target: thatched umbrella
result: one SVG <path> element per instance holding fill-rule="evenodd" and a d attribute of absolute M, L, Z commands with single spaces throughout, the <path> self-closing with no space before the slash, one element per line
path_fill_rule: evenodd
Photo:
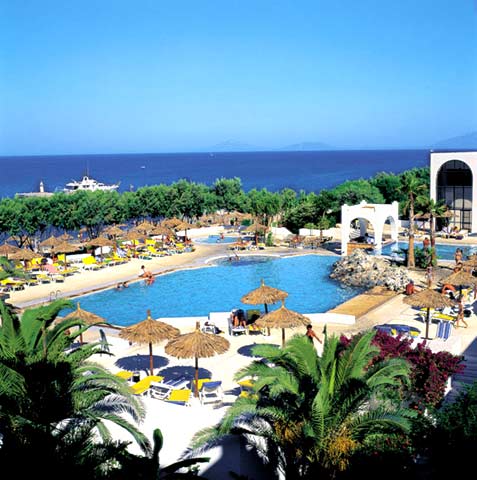
<path fill-rule="evenodd" d="M 187 222 L 183 221 L 175 226 L 174 228 L 175 232 L 184 230 L 184 235 L 186 241 L 187 239 L 187 230 L 194 227 L 195 226 Z"/>
<path fill-rule="evenodd" d="M 256 321 L 256 325 L 260 327 L 281 328 L 282 330 L 282 348 L 285 344 L 285 328 L 295 328 L 305 326 L 310 323 L 311 323 L 309 318 L 297 312 L 287 309 L 283 299 L 281 307 L 263 316 Z"/>
<path fill-rule="evenodd" d="M 77 302 L 77 309 L 74 311 L 66 315 L 63 319 L 64 320 L 78 319 L 89 325 L 102 324 L 107 324 L 106 320 L 100 316 L 82 309 L 81 310 L 80 303 L 81 302 Z M 81 332 L 80 337 L 80 343 L 83 344 L 83 335 Z"/>
<path fill-rule="evenodd" d="M 453 273 L 447 277 L 442 280 L 442 283 L 452 285 L 458 287 L 459 289 L 460 296 L 462 296 L 462 288 L 469 285 L 473 286 L 477 285 L 477 278 L 468 272 L 463 270 L 458 271 Z"/>
<path fill-rule="evenodd" d="M 165 348 L 166 353 L 177 358 L 195 358 L 195 376 L 194 395 L 198 398 L 198 377 L 199 373 L 198 363 L 198 359 L 211 357 L 217 354 L 223 354 L 229 349 L 230 345 L 228 340 L 218 335 L 201 332 L 199 322 L 196 322 L 196 329 L 194 332 L 182 335 L 174 339 L 169 341 Z"/>
<path fill-rule="evenodd" d="M 112 240 L 110 240 L 104 237 L 98 237 L 86 242 L 86 246 L 87 245 L 100 248 L 101 258 L 102 258 L 103 251 L 103 247 L 114 247 L 116 246 L 116 242 Z"/>
<path fill-rule="evenodd" d="M 170 228 L 163 226 L 160 225 L 155 227 L 150 231 L 150 234 L 155 236 L 159 235 L 164 236 L 170 236 L 174 233 Z"/>
<path fill-rule="evenodd" d="M 455 305 L 455 302 L 445 295 L 429 288 L 426 288 L 409 296 L 404 298 L 404 303 L 414 307 L 427 309 L 425 339 L 428 340 L 429 338 L 430 308 L 443 308 Z"/>
<path fill-rule="evenodd" d="M 261 286 L 245 295 L 241 298 L 241 302 L 245 304 L 249 304 L 254 305 L 264 304 L 265 313 L 268 314 L 268 304 L 274 304 L 279 301 L 283 301 L 288 297 L 288 293 L 284 291 L 265 285 L 263 278 L 261 281 Z"/>
<path fill-rule="evenodd" d="M 263 232 L 262 233 L 266 232 L 266 231 L 268 227 L 264 225 L 257 222 L 254 222 L 244 230 L 244 232 L 249 233 L 254 233 L 255 237 L 255 244 L 258 245 L 258 238 L 259 232 Z"/>
<path fill-rule="evenodd" d="M 150 373 L 152 376 L 154 370 L 152 345 L 171 338 L 177 337 L 180 333 L 178 329 L 166 323 L 152 319 L 150 310 L 147 310 L 147 316 L 146 320 L 131 326 L 122 329 L 119 336 L 131 342 L 149 345 L 150 365 Z"/>
<path fill-rule="evenodd" d="M 135 225 L 134 230 L 141 232 L 147 233 L 148 232 L 154 228 L 154 224 L 148 221 L 143 221 L 136 226 Z"/>
<path fill-rule="evenodd" d="M 183 221 L 175 217 L 174 217 L 170 219 L 167 219 L 161 222 L 161 225 L 170 228 L 174 228 L 182 222 Z"/>
<path fill-rule="evenodd" d="M 54 251 L 56 252 L 63 253 L 71 253 L 77 251 L 81 247 L 74 245 L 73 245 L 65 241 L 54 247 Z"/>
<path fill-rule="evenodd" d="M 115 245 L 115 242 L 104 237 L 97 237 L 85 242 L 88 245 L 98 247 L 102 247 L 100 248 L 107 246 L 111 247 Z"/>
<path fill-rule="evenodd" d="M 19 249 L 15 252 L 9 255 L 9 259 L 12 260 L 22 260 L 29 261 L 33 259 L 38 257 L 39 255 L 31 250 L 22 248 L 23 249 Z"/>
<path fill-rule="evenodd" d="M 52 248 L 61 243 L 62 243 L 63 240 L 59 238 L 52 235 L 48 238 L 40 243 L 39 246 L 42 247 Z"/>
<path fill-rule="evenodd" d="M 106 234 L 115 237 L 120 236 L 125 234 L 125 232 L 117 226 L 114 225 L 107 228 L 102 232 Z"/>
<path fill-rule="evenodd" d="M 6 243 L 0 246 L 0 256 L 4 256 L 8 258 L 8 256 L 20 250 L 19 248 L 9 244 Z"/>

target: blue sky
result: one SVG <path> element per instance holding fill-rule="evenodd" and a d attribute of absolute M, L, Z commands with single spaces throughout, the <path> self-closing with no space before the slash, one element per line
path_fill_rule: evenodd
<path fill-rule="evenodd" d="M 439 140 L 477 130 L 477 0 L 286 0 L 188 0 L 57 0 L 0 0 L 0 155 L 184 151 L 200 149 L 231 139 L 262 147 L 273 148 L 304 141 L 319 141 L 342 148 L 373 148 L 427 146 Z"/>

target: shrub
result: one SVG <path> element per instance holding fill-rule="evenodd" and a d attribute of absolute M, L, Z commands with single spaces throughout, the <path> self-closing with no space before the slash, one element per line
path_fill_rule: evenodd
<path fill-rule="evenodd" d="M 439 406 L 443 399 L 448 378 L 456 373 L 460 373 L 464 370 L 463 357 L 453 355 L 448 352 L 433 352 L 426 346 L 425 342 L 418 344 L 415 348 L 411 348 L 411 339 L 396 337 L 377 331 L 372 343 L 379 348 L 379 353 L 372 359 L 371 366 L 389 358 L 404 358 L 411 363 L 411 371 L 410 375 L 411 385 L 407 392 L 408 400 L 413 402 L 420 411 L 430 407 L 434 408 Z M 356 336 L 349 339 L 343 335 L 340 339 L 343 348 L 347 348 Z M 392 397 L 391 391 L 389 391 L 390 397 Z"/>

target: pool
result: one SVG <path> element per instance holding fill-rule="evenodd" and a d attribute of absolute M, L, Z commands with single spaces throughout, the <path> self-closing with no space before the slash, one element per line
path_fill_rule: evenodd
<path fill-rule="evenodd" d="M 463 250 L 464 258 L 467 256 L 477 252 L 477 245 L 453 244 L 436 244 L 436 248 L 437 254 L 438 259 L 450 260 L 454 260 L 454 256 L 456 248 L 460 248 Z M 383 247 L 382 252 L 383 255 L 390 255 L 393 251 L 397 251 L 401 248 L 408 249 L 408 242 L 397 242 Z M 422 248 L 422 241 L 415 241 L 415 246 L 421 248 Z"/>
<path fill-rule="evenodd" d="M 282 258 L 267 256 L 241 256 L 239 260 L 219 259 L 213 266 L 189 270 L 184 270 L 158 276 L 152 286 L 146 286 L 142 281 L 130 284 L 129 288 L 121 290 L 111 289 L 79 297 L 82 308 L 101 316 L 114 325 L 124 326 L 134 324 L 146 318 L 146 310 L 150 309 L 154 318 L 170 317 L 206 316 L 211 312 L 230 311 L 235 308 L 254 308 L 253 306 L 240 304 L 240 297 L 258 287 L 262 278 L 266 284 L 289 292 L 286 307 L 302 313 L 324 312 L 356 295 L 360 290 L 342 286 L 328 277 L 331 265 L 340 258 L 332 256 L 307 255 Z"/>
<path fill-rule="evenodd" d="M 225 235 L 223 239 L 218 235 L 210 235 L 209 237 L 193 239 L 195 243 L 204 244 L 209 244 L 224 243 L 228 244 L 230 243 L 234 243 L 240 240 L 240 237 L 236 236 L 226 236 Z"/>

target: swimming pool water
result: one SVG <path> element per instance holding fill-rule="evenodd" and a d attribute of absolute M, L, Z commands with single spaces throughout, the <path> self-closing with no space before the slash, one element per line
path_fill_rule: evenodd
<path fill-rule="evenodd" d="M 142 281 L 131 284 L 128 288 L 121 290 L 112 289 L 84 296 L 79 299 L 83 309 L 102 316 L 111 324 L 123 326 L 134 324 L 145 319 L 147 309 L 151 310 L 153 318 L 166 317 L 206 316 L 211 312 L 230 311 L 235 308 L 254 308 L 253 306 L 240 304 L 240 300 L 243 295 L 260 286 L 262 277 L 267 285 L 287 291 L 289 295 L 286 301 L 286 307 L 301 313 L 324 312 L 356 295 L 359 290 L 342 286 L 328 277 L 331 266 L 339 258 L 331 256 L 305 255 L 285 258 L 240 256 L 240 261 L 221 260 L 215 266 L 179 271 L 157 277 L 151 286 L 146 286 Z M 280 306 L 275 304 L 271 309 Z"/>
<path fill-rule="evenodd" d="M 224 236 L 223 240 L 219 235 L 218 235 L 211 235 L 209 236 L 204 238 L 198 238 L 194 239 L 194 243 L 205 244 L 227 243 L 234 243 L 241 239 L 237 236 Z"/>
<path fill-rule="evenodd" d="M 464 258 L 474 253 L 477 253 L 477 245 L 451 244 L 436 244 L 436 248 L 437 254 L 438 259 L 453 260 L 455 252 L 457 248 L 461 248 L 463 250 Z M 382 255 L 390 255 L 391 252 L 399 250 L 401 248 L 408 249 L 408 242 L 399 242 L 387 246 L 382 249 Z M 415 241 L 415 246 L 422 248 L 422 241 Z"/>

